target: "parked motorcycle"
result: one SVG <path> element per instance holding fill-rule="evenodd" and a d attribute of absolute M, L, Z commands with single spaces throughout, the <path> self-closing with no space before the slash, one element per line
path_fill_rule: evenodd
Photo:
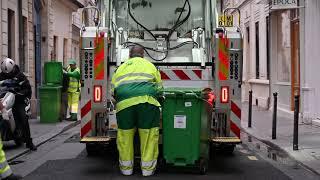
<path fill-rule="evenodd" d="M 4 107 L 2 111 L 0 111 L 0 129 L 1 137 L 3 141 L 7 141 L 14 140 L 15 144 L 19 146 L 24 142 L 23 132 L 22 127 L 16 122 L 20 122 L 24 120 L 15 120 L 13 114 L 12 109 L 14 105 L 15 101 L 16 95 L 18 95 L 17 90 L 23 82 L 18 83 L 16 80 L 12 79 L 7 79 L 9 80 L 0 81 L 0 100 Z M 30 113 L 30 102 L 27 98 L 25 101 L 26 105 L 25 112 L 26 110 L 27 117 L 25 117 L 29 119 Z"/>

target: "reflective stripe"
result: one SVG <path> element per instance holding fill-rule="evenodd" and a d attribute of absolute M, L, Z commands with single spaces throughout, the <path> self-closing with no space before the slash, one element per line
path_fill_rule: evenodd
<path fill-rule="evenodd" d="M 148 95 L 144 96 L 141 96 L 135 97 L 121 101 L 116 104 L 116 108 L 117 112 L 120 112 L 122 110 L 135 105 L 142 103 L 148 103 L 153 105 L 158 106 L 160 107 L 160 103 L 154 98 L 150 96 L 146 96 Z"/>
<path fill-rule="evenodd" d="M 119 160 L 119 162 L 120 166 L 124 166 L 131 167 L 133 166 L 133 161 L 123 161 Z"/>
<path fill-rule="evenodd" d="M 142 168 L 146 168 L 151 169 L 155 168 L 157 164 L 157 160 L 153 160 L 148 162 L 141 161 L 141 164 Z"/>
<path fill-rule="evenodd" d="M 117 77 L 115 81 L 120 81 L 127 77 L 141 76 L 144 77 L 153 79 L 155 77 L 153 75 L 146 73 L 130 73 Z"/>
<path fill-rule="evenodd" d="M 120 169 L 122 174 L 124 175 L 128 175 L 126 176 L 131 175 L 133 174 L 133 169 L 126 170 L 122 170 Z"/>
<path fill-rule="evenodd" d="M 118 86 L 126 84 L 134 83 L 149 82 L 150 82 L 150 79 L 141 79 L 137 80 L 133 80 L 123 81 L 118 84 Z"/>
<path fill-rule="evenodd" d="M 154 171 L 144 170 L 142 168 L 142 175 L 145 176 L 150 176 L 154 174 Z"/>
<path fill-rule="evenodd" d="M 3 169 L 7 167 L 8 165 L 7 161 L 0 163 L 0 169 Z"/>
<path fill-rule="evenodd" d="M 9 169 L 4 172 L 0 174 L 1 179 L 3 179 L 9 177 L 11 175 L 12 175 L 13 172 L 12 171 L 10 167 L 9 168 Z"/>

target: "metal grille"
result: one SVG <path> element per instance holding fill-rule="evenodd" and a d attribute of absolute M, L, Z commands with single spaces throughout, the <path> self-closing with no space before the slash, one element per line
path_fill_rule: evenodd
<path fill-rule="evenodd" d="M 215 112 L 214 118 L 214 122 L 213 127 L 214 125 L 214 131 L 215 131 L 214 133 L 215 137 L 223 137 L 227 136 L 227 114 L 224 112 Z"/>

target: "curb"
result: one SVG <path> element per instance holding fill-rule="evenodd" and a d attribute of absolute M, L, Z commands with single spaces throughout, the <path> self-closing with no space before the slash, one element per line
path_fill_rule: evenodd
<path fill-rule="evenodd" d="M 283 148 L 272 142 L 267 140 L 263 140 L 257 137 L 251 133 L 249 133 L 246 129 L 242 128 L 241 127 L 242 133 L 248 134 L 247 135 L 251 137 L 252 137 L 257 141 L 262 144 L 266 147 L 276 151 L 281 151 L 281 153 L 285 153 L 290 159 L 294 161 L 298 164 L 310 171 L 314 173 L 315 174 L 320 176 L 320 173 L 316 171 L 316 170 L 300 161 L 299 161 L 291 155 L 288 151 Z"/>
<path fill-rule="evenodd" d="M 38 147 L 44 144 L 54 138 L 70 129 L 80 124 L 82 122 L 80 121 L 77 121 L 73 122 L 69 124 L 59 131 L 55 133 L 53 133 L 46 138 L 42 140 L 36 144 L 34 145 L 37 147 Z M 29 152 L 31 152 L 31 150 L 30 149 L 26 149 L 22 151 L 7 159 L 7 160 L 9 163 L 15 159 Z"/>

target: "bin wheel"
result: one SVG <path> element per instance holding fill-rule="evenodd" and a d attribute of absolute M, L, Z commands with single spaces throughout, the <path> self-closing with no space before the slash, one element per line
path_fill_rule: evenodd
<path fill-rule="evenodd" d="M 205 175 L 207 171 L 207 160 L 206 160 L 203 158 L 201 158 L 199 162 L 199 167 L 200 173 L 201 175 Z"/>
<path fill-rule="evenodd" d="M 97 155 L 98 150 L 97 149 L 96 145 L 94 144 L 87 143 L 86 146 L 87 156 L 92 156 Z"/>

